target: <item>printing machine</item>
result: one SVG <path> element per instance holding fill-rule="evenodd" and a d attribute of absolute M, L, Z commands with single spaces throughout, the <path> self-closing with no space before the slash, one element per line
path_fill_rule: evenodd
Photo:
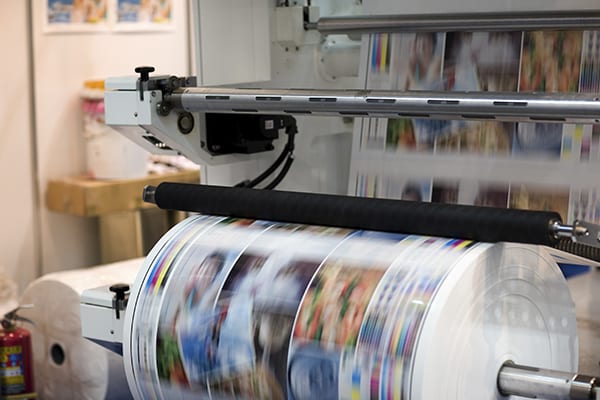
<path fill-rule="evenodd" d="M 338 82 L 358 84 L 355 78 L 328 80 L 326 89 L 282 89 L 276 87 L 288 87 L 300 78 L 283 74 L 252 89 L 248 84 L 207 85 L 207 74 L 189 77 L 154 75 L 152 67 L 136 67 L 138 76 L 106 80 L 106 122 L 149 151 L 161 154 L 182 154 L 205 167 L 203 174 L 204 183 L 232 185 L 241 180 L 239 171 L 230 175 L 221 171 L 246 170 L 241 177 L 252 176 L 275 158 L 278 148 L 282 148 L 279 165 L 304 157 L 302 145 L 294 144 L 294 136 L 301 142 L 310 119 L 322 116 L 335 117 L 337 126 L 348 130 L 348 118 L 380 118 L 417 116 L 421 118 L 578 123 L 596 123 L 600 118 L 600 103 L 596 94 L 504 93 L 480 92 L 395 92 L 337 87 Z M 493 223 L 471 220 L 464 223 L 467 229 L 451 225 L 454 220 L 444 213 L 458 214 L 468 220 L 473 210 L 463 205 L 450 210 L 431 204 L 425 210 L 438 225 L 416 221 L 411 227 L 394 222 L 386 225 L 392 215 L 406 215 L 414 212 L 413 205 L 383 200 L 375 206 L 374 200 L 354 199 L 305 193 L 291 196 L 239 187 L 231 190 L 205 185 L 189 188 L 162 186 L 145 189 L 144 198 L 161 206 L 211 214 L 431 235 L 448 236 L 487 241 L 517 241 L 553 246 L 564 239 L 582 245 L 575 253 L 593 259 L 600 240 L 600 227 L 583 221 L 565 224 L 553 214 L 539 215 L 535 234 L 519 236 L 518 228 L 503 236 Z M 277 5 L 258 5 L 255 16 L 266 10 L 269 17 L 275 19 L 273 44 L 278 57 L 299 57 L 310 41 L 311 49 L 329 61 L 322 76 L 349 75 L 359 72 L 345 61 L 359 57 L 361 35 L 378 32 L 487 31 L 570 29 L 600 29 L 600 10 L 545 11 L 527 10 L 508 11 L 491 5 L 492 12 L 405 14 L 389 1 L 363 5 L 374 15 L 320 16 L 316 2 L 298 7 L 282 1 Z M 527 366 L 505 365 L 498 373 L 499 393 L 535 398 L 585 399 L 600 398 L 600 380 L 573 372 L 550 371 Z M 126 286 L 87 290 L 82 296 L 81 315 L 84 336 L 119 351 L 128 295 Z M 276 214 L 291 199 L 299 204 L 309 204 L 320 210 L 314 220 L 300 215 Z M 369 214 L 351 221 L 332 218 L 338 201 L 348 202 L 354 211 L 368 206 Z M 525 221 L 534 215 L 506 210 L 497 217 Z M 329 35 L 348 35 L 341 46 L 323 46 Z M 248 198 L 267 205 L 261 208 L 243 207 Z M 194 13 L 201 20 L 203 1 L 197 1 Z M 207 40 L 198 25 L 196 33 L 200 42 Z M 300 185 L 296 190 L 315 191 L 313 187 Z M 232 200 L 220 204 L 221 196 L 231 196 Z M 259 71 L 250 80 L 265 79 Z M 185 188 L 187 199 L 176 198 Z M 355 5 L 344 11 L 361 12 Z M 233 10 L 223 6 L 222 15 Z"/>

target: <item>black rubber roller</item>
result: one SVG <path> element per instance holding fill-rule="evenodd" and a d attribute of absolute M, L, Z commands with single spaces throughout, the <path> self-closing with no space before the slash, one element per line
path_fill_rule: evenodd
<path fill-rule="evenodd" d="M 506 241 L 554 246 L 557 242 L 551 233 L 550 225 L 554 222 L 561 222 L 561 216 L 555 212 L 535 211 L 407 201 L 280 191 L 174 183 L 162 183 L 154 190 L 154 200 L 160 208 L 196 212 L 203 214 L 347 228 L 466 239 L 488 242 Z"/>

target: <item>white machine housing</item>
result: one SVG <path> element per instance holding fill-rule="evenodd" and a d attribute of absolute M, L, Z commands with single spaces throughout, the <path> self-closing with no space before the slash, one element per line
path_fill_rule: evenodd
<path fill-rule="evenodd" d="M 122 354 L 123 333 L 124 329 L 125 309 L 117 311 L 115 298 L 115 294 L 110 291 L 110 285 L 85 290 L 82 294 L 80 308 L 81 316 L 82 336 L 87 338 L 117 353 Z"/>
<path fill-rule="evenodd" d="M 142 97 L 137 89 L 137 77 L 120 77 L 107 79 L 105 85 L 106 90 L 105 95 L 106 124 L 110 125 L 131 140 L 153 154 L 174 155 L 183 154 L 192 161 L 201 164 L 222 164 L 248 160 L 250 156 L 238 154 L 214 157 L 201 143 L 206 143 L 206 134 L 204 114 L 200 113 L 193 113 L 194 121 L 194 128 L 186 135 L 178 133 L 177 122 L 177 113 L 172 112 L 165 116 L 158 115 L 157 106 L 162 100 L 162 92 L 158 90 L 145 90 Z"/>

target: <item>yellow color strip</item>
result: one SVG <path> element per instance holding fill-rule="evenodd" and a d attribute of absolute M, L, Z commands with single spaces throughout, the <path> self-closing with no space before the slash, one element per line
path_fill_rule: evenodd
<path fill-rule="evenodd" d="M 387 55 L 388 43 L 388 38 L 390 36 L 386 33 L 381 35 L 381 61 L 380 68 L 381 66 L 381 71 L 386 72 Z"/>

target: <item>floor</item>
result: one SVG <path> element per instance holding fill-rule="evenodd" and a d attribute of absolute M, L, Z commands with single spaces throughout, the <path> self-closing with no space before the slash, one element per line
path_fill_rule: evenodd
<path fill-rule="evenodd" d="M 579 336 L 580 352 L 579 362 L 580 366 L 578 372 L 589 375 L 600 376 L 600 269 L 594 268 L 591 272 L 568 279 L 568 284 L 571 291 L 571 294 L 576 306 L 576 313 Z"/>

